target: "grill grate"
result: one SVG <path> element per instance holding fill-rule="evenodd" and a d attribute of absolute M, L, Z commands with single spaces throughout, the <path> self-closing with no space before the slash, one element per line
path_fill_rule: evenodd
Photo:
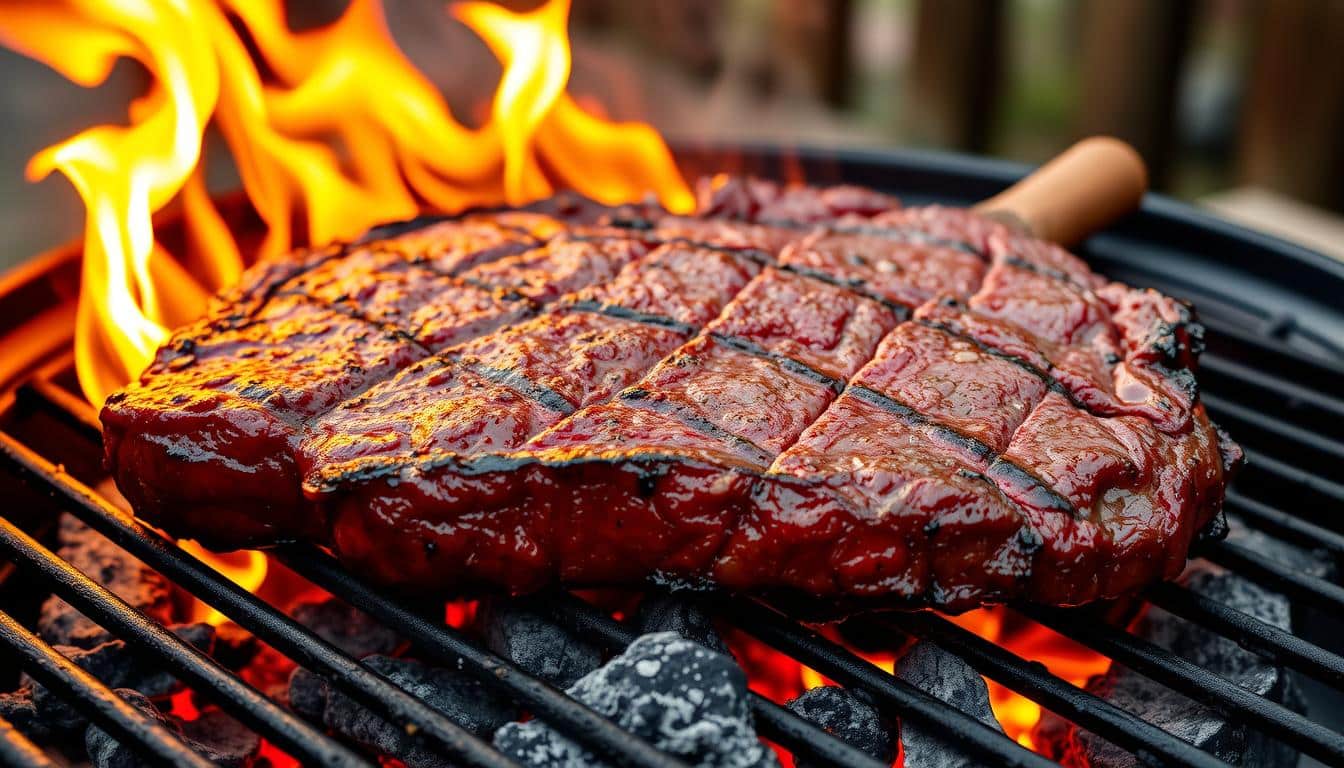
<path fill-rule="evenodd" d="M 1344 486 L 1324 476 L 1344 455 L 1344 402 L 1328 392 L 1342 380 L 1339 370 L 1286 351 L 1268 332 L 1259 334 L 1210 320 L 1211 350 L 1204 360 L 1205 403 L 1247 449 L 1249 463 L 1226 506 L 1258 531 L 1344 557 L 1344 534 L 1321 524 L 1344 500 Z M 262 640 L 438 751 L 472 766 L 510 766 L 512 762 L 431 708 L 126 514 L 60 466 L 65 457 L 44 455 L 12 434 L 0 432 L 0 470 L 50 493 L 63 508 Z M 109 631 L 162 662 L 165 668 L 286 751 L 312 765 L 368 765 L 367 761 L 143 616 L 63 561 L 9 521 L 0 518 L 0 547 L 13 562 Z M 503 659 L 481 649 L 430 611 L 379 590 L 345 572 L 331 557 L 308 545 L 279 549 L 278 559 L 303 577 L 399 631 L 427 658 L 454 663 L 604 758 L 621 765 L 668 768 L 683 765 Z M 977 671 L 1153 764 L 1209 767 L 1226 764 L 1165 731 L 930 612 L 864 618 L 873 627 L 930 640 L 963 659 Z M 709 607 L 740 629 L 847 686 L 863 688 L 893 713 L 942 734 L 988 765 L 1051 766 L 1052 762 L 761 603 L 720 597 Z M 1099 622 L 1094 612 L 1022 606 L 1017 612 L 1323 762 L 1344 765 L 1344 735 L 1234 684 L 1118 627 Z M 8 615 L 0 612 L 0 638 L 30 674 L 153 764 L 203 765 L 176 737 L 65 659 Z M 1164 583 L 1146 590 L 1146 600 L 1191 623 L 1220 634 L 1331 687 L 1344 691 L 1344 656 L 1177 585 Z M 1195 553 L 1308 607 L 1337 615 L 1344 606 L 1344 587 L 1298 572 L 1234 542 L 1211 542 Z M 815 764 L 874 767 L 880 764 L 770 700 L 752 693 L 751 707 L 760 733 Z M 95 451 L 101 434 L 91 409 L 53 380 L 69 360 L 42 369 L 16 392 L 15 407 L 60 419 Z M 574 596 L 562 595 L 548 605 L 556 620 L 601 646 L 623 649 L 636 633 Z M 0 721 L 0 764 L 49 765 L 39 750 L 7 723 Z M 1300 513 L 1284 511 L 1265 499 L 1293 498 Z"/>

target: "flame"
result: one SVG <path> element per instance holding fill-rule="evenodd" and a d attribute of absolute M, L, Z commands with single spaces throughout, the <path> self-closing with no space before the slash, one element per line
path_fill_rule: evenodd
<path fill-rule="evenodd" d="M 1028 660 L 1041 662 L 1050 672 L 1076 686 L 1083 686 L 1091 677 L 1105 673 L 1111 664 L 1110 659 L 1043 626 L 1025 619 L 1000 606 L 991 606 L 948 617 L 951 621 L 1007 649 Z M 1034 749 L 1033 733 L 1042 716 L 1042 707 L 1031 700 L 987 678 L 991 707 L 1007 734 L 1024 746 Z"/>
<path fill-rule="evenodd" d="M 243 550 L 227 553 L 216 553 L 208 551 L 193 541 L 182 540 L 177 543 L 184 550 L 202 560 L 247 591 L 255 594 L 265 582 L 269 569 L 269 565 L 266 555 L 261 552 L 253 550 Z M 200 601 L 194 601 L 191 621 L 206 622 L 216 626 L 228 620 L 226 616 Z"/>
<path fill-rule="evenodd" d="M 27 172 L 36 181 L 57 170 L 72 181 L 87 211 L 82 282 L 76 332 L 76 367 L 86 398 L 95 405 L 140 374 L 170 330 L 202 312 L 207 295 L 236 279 L 248 256 L 276 257 L 298 244 L 353 238 L 379 222 L 408 218 L 424 211 L 456 212 L 467 207 L 531 202 L 567 187 L 607 204 L 633 201 L 653 192 L 670 211 L 689 212 L 694 200 L 661 137 L 647 124 L 612 122 L 585 110 L 566 92 L 571 63 L 567 31 L 569 0 L 550 0 L 531 12 L 516 13 L 483 1 L 453 5 L 450 13 L 480 36 L 504 67 L 486 124 L 476 130 L 457 122 L 442 97 L 394 45 L 378 0 L 354 0 L 337 21 L 317 29 L 297 33 L 288 29 L 280 3 L 266 0 L 182 0 L 140 4 L 115 0 L 11 0 L 0 7 L 0 42 L 48 64 L 80 86 L 101 85 L 121 57 L 137 60 L 153 79 L 148 92 L 129 106 L 129 125 L 98 125 L 37 154 Z M 246 253 L 206 193 L 202 145 L 208 127 L 218 130 L 238 170 L 247 198 L 266 227 L 257 254 Z M 152 215 L 178 201 L 189 252 L 171 254 L 156 240 Z"/>

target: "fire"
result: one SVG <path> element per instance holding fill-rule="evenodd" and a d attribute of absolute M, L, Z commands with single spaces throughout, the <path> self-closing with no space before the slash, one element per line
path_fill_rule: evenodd
<path fill-rule="evenodd" d="M 378 0 L 354 0 L 337 22 L 297 34 L 287 27 L 281 4 L 264 0 L 185 0 L 147 4 L 102 0 L 19 0 L 0 5 L 0 40 L 87 87 L 100 85 L 120 57 L 138 60 L 153 78 L 149 91 L 129 106 L 129 125 L 98 125 L 35 155 L 27 172 L 35 180 L 58 170 L 72 182 L 87 208 L 82 284 L 76 333 L 76 366 L 85 395 L 95 406 L 142 371 L 171 328 L 200 314 L 207 295 L 235 279 L 249 257 L 272 258 L 300 243 L 320 243 L 353 237 L 380 222 L 404 219 L 426 211 L 451 212 L 474 206 L 527 203 L 567 187 L 607 204 L 633 201 L 653 192 L 668 209 L 685 213 L 694 201 L 661 137 L 647 124 L 611 122 L 586 111 L 565 91 L 571 69 L 567 27 L 570 0 L 551 0 L 532 12 L 516 13 L 483 1 L 455 4 L 451 13 L 480 36 L 504 66 L 487 124 L 473 129 L 457 121 L 441 96 L 394 45 Z M 208 128 L 218 131 L 234 160 L 249 201 L 266 227 L 259 254 L 246 253 L 215 208 L 204 186 L 203 142 Z M 180 207 L 190 253 L 170 253 L 156 240 L 152 216 L 174 204 Z"/>
<path fill-rule="evenodd" d="M 1111 663 L 1108 658 L 1049 629 L 1012 613 L 999 605 L 975 610 L 948 618 L 956 624 L 1002 646 L 1028 660 L 1040 662 L 1052 673 L 1074 685 L 1081 686 L 1091 677 L 1105 673 Z M 1028 748 L 1034 748 L 1033 733 L 1042 715 L 1042 708 L 1034 702 L 987 678 L 991 706 L 997 718 L 1009 736 Z"/>

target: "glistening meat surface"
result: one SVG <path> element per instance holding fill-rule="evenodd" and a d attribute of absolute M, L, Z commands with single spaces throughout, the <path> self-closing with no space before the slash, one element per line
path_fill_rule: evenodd
<path fill-rule="evenodd" d="M 936 605 L 955 610 L 1015 598 L 1069 605 L 1115 595 L 1180 572 L 1193 537 L 1213 526 L 1238 450 L 1207 420 L 1193 381 L 1201 334 L 1189 308 L 1163 295 L 1104 281 L 1071 254 L 959 209 L 897 207 L 893 200 L 857 188 L 787 189 L 759 181 L 706 184 L 697 217 L 583 207 L 469 216 L 255 268 L 195 326 L 178 331 L 140 382 L 110 399 L 103 412 L 109 465 L 137 512 L 173 532 L 223 548 L 303 538 L 327 545 L 348 565 L 385 584 L 435 592 L 646 581 L 795 592 L 830 600 Z"/>

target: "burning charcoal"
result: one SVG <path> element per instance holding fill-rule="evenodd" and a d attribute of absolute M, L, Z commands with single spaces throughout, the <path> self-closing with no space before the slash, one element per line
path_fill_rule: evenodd
<path fill-rule="evenodd" d="M 171 673 L 164 669 L 161 662 L 151 656 L 143 655 L 130 648 L 121 640 L 111 640 L 91 649 L 68 646 L 54 646 L 77 665 L 111 687 L 131 689 L 150 698 L 166 697 L 180 686 Z M 83 727 L 86 722 L 85 718 L 62 700 L 39 684 L 33 683 L 33 700 L 38 714 L 46 725 L 59 732 L 71 732 Z M 207 624 L 189 624 L 169 628 L 178 637 L 206 653 L 211 653 L 215 629 Z"/>
<path fill-rule="evenodd" d="M 476 618 L 489 649 L 515 663 L 528 672 L 560 688 L 566 688 L 597 667 L 602 659 L 600 650 L 547 619 L 542 609 L 534 608 L 530 600 L 500 598 L 482 602 Z"/>
<path fill-rule="evenodd" d="M 774 753 L 758 740 L 751 720 L 745 674 L 731 658 L 670 632 L 642 635 L 624 652 L 570 686 L 567 693 L 660 749 L 695 765 L 719 768 L 750 768 L 779 765 Z M 495 736 L 495 747 L 527 766 L 562 766 L 566 768 L 590 768 L 606 764 L 540 720 L 505 725 Z"/>
<path fill-rule="evenodd" d="M 823 686 L 811 689 L 786 704 L 788 709 L 856 748 L 885 763 L 890 763 L 896 758 L 897 736 L 863 693 L 834 686 Z M 809 768 L 811 764 L 803 759 L 798 759 L 795 764 L 800 768 Z"/>
<path fill-rule="evenodd" d="M 731 652 L 706 614 L 692 601 L 670 594 L 658 594 L 647 597 L 639 606 L 635 620 L 641 632 L 647 633 L 671 631 L 717 652 L 731 656 Z"/>
<path fill-rule="evenodd" d="M 987 687 L 982 677 L 961 659 L 930 642 L 925 641 L 914 644 L 895 666 L 895 675 L 913 686 L 1000 731 L 1001 727 L 991 709 Z M 979 765 L 964 753 L 953 736 L 953 741 L 946 740 L 938 733 L 929 731 L 922 725 L 908 719 L 901 721 L 900 740 L 904 750 L 904 767 L 909 768 L 951 768 Z"/>
<path fill-rule="evenodd" d="M 1086 684 L 1086 689 L 1228 762 L 1241 765 L 1274 766 L 1297 765 L 1296 752 L 1263 737 L 1205 707 L 1117 663 L 1106 674 L 1094 678 Z M 1157 608 L 1151 608 L 1134 629 L 1136 635 L 1169 649 L 1175 654 L 1258 695 L 1303 712 L 1303 703 L 1289 671 L 1211 631 L 1181 620 Z M 1291 629 L 1289 601 L 1231 572 L 1209 564 L 1195 563 L 1182 576 L 1182 583 L 1189 589 L 1284 629 Z M 1103 768 L 1141 765 L 1137 757 L 1047 712 L 1037 729 L 1038 740 L 1054 758 L 1071 765 L 1088 765 Z M 1298 560 L 1295 567 L 1310 568 L 1305 558 Z"/>
<path fill-rule="evenodd" d="M 302 601 L 294 605 L 290 612 L 293 618 L 350 655 L 359 658 L 377 654 L 384 655 L 392 653 L 402 645 L 402 640 L 395 632 L 379 623 L 369 615 L 350 605 L 333 597 L 326 597 L 318 600 Z"/>
<path fill-rule="evenodd" d="M 59 556 L 141 612 L 165 625 L 174 621 L 170 587 L 166 579 L 71 515 L 67 513 L 62 515 L 59 533 Z M 37 626 L 39 635 L 50 644 L 92 648 L 111 639 L 103 629 L 59 598 L 51 597 L 43 604 Z"/>
<path fill-rule="evenodd" d="M 329 685 L 327 681 L 299 667 L 291 677 L 289 695 L 292 709 L 344 736 L 377 752 L 394 755 L 409 768 L 444 766 L 444 760 L 436 753 L 423 748 L 404 729 L 388 723 Z M 474 734 L 486 736 L 519 715 L 515 708 L 486 689 L 482 684 L 455 671 L 427 666 L 417 661 L 372 655 L 364 660 L 365 664 Z"/>
<path fill-rule="evenodd" d="M 188 747 L 209 761 L 225 768 L 241 768 L 253 764 L 260 747 L 260 739 L 236 721 L 217 710 L 203 714 L 200 718 L 185 725 L 176 718 L 162 714 L 149 699 L 136 691 L 128 689 L 117 689 L 116 693 L 133 706 L 158 721 L 183 740 Z M 85 735 L 85 745 L 90 761 L 95 768 L 139 768 L 146 763 L 134 750 L 125 748 L 112 736 L 97 726 L 90 726 Z M 198 734 L 207 736 L 206 743 L 197 739 Z"/>

